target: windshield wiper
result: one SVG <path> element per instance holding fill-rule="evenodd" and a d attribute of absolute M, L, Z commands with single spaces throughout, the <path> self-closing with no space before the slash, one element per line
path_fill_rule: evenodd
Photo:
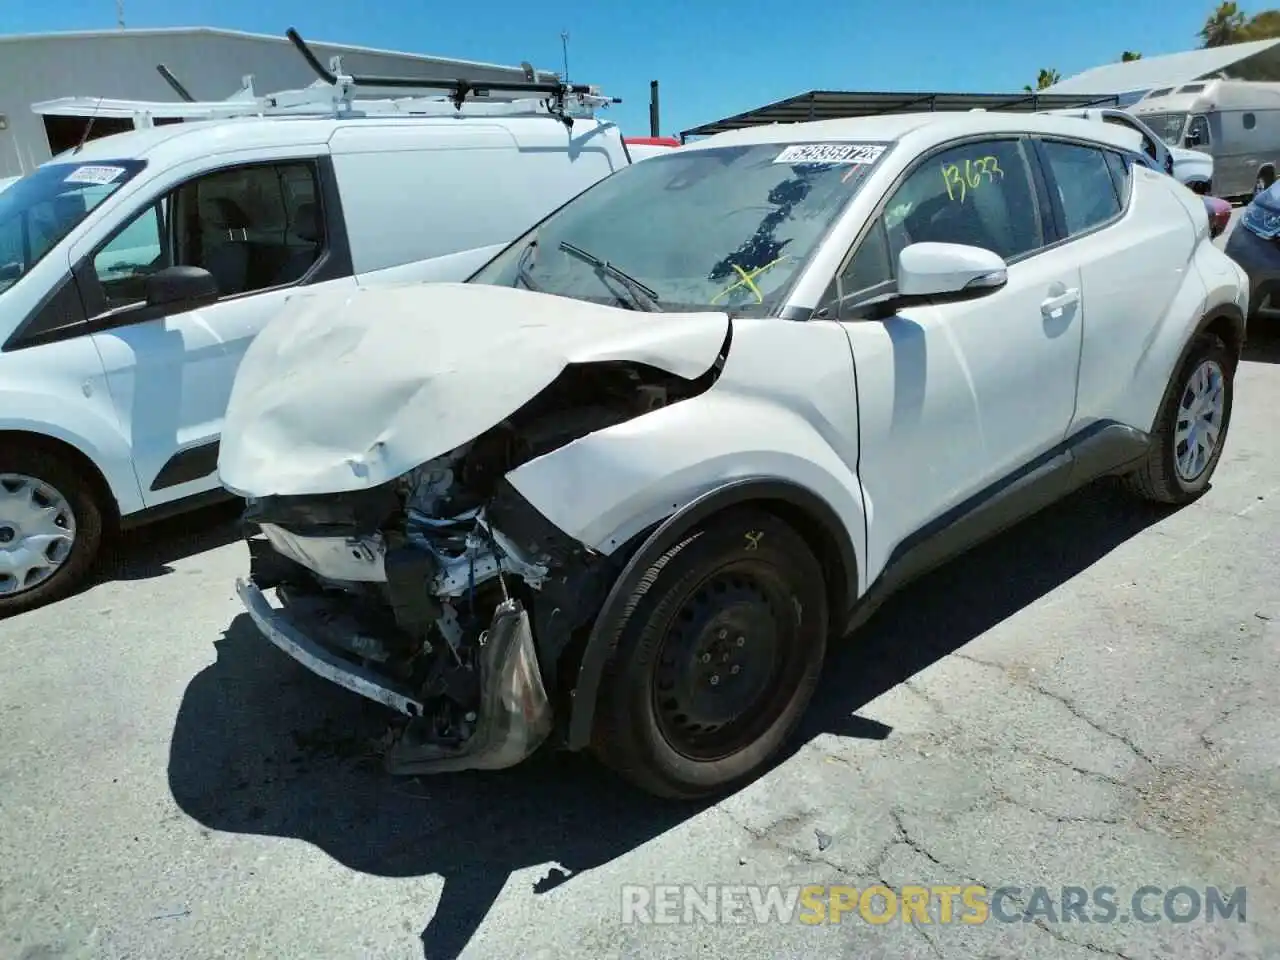
<path fill-rule="evenodd" d="M 531 278 L 528 265 L 529 260 L 538 243 L 537 237 L 530 241 L 522 252 L 516 264 L 516 271 L 518 279 L 532 292 L 544 292 L 541 287 Z"/>
<path fill-rule="evenodd" d="M 601 273 L 613 277 L 624 285 L 632 295 L 632 301 L 642 309 L 650 312 L 661 311 L 659 296 L 654 290 L 614 265 L 566 241 L 560 241 L 559 248 L 563 251 L 594 266 Z"/>

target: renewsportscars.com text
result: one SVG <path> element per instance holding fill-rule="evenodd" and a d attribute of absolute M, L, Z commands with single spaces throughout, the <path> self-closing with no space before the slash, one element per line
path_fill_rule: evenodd
<path fill-rule="evenodd" d="M 812 925 L 848 922 L 940 924 L 1029 923 L 1189 923 L 1195 921 L 1246 920 L 1246 888 L 1140 886 L 1127 893 L 1112 886 L 1069 885 L 1053 888 L 1043 886 L 907 885 L 895 890 L 879 885 L 866 887 L 842 886 L 655 885 L 622 887 L 622 923 L 639 924 L 686 924 L 709 923 L 741 924 L 798 923 Z"/>

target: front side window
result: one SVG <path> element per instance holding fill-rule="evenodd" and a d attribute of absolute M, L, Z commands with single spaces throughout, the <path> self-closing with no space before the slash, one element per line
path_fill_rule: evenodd
<path fill-rule="evenodd" d="M 233 296 L 291 284 L 301 279 L 324 253 L 325 241 L 318 203 L 318 185 L 313 164 L 305 162 L 248 166 L 219 171 L 188 181 L 139 214 L 94 256 L 94 268 L 110 310 L 145 299 L 145 278 L 170 265 L 197 266 L 210 271 L 222 296 Z"/>
<path fill-rule="evenodd" d="M 1144 114 L 1142 120 L 1167 144 L 1176 145 L 1183 142 L 1183 135 L 1187 122 L 1188 115 L 1184 113 L 1164 113 L 1160 114 Z"/>
<path fill-rule="evenodd" d="M 1120 213 L 1121 205 L 1112 174 L 1104 151 L 1090 147 L 1054 141 L 1044 141 L 1042 144 L 1064 214 L 1068 235 L 1075 236 L 1111 219 Z"/>
<path fill-rule="evenodd" d="M 1211 145 L 1210 128 L 1206 117 L 1197 115 L 1192 117 L 1188 125 L 1186 138 L 1188 146 L 1202 147 Z"/>
<path fill-rule="evenodd" d="M 0 190 L 0 295 L 28 272 L 100 204 L 144 168 L 144 162 L 136 160 L 87 163 L 64 162 L 47 164 Z"/>
<path fill-rule="evenodd" d="M 728 310 L 739 315 L 766 315 L 779 307 L 790 285 L 889 147 L 882 143 L 776 143 L 669 151 L 623 169 L 594 186 L 551 215 L 470 278 L 473 283 L 526 287 L 572 298 L 658 311 Z"/>
<path fill-rule="evenodd" d="M 977 246 L 994 252 L 1009 260 L 1042 247 L 1043 234 L 1023 143 L 1014 139 L 970 143 L 949 149 L 922 162 L 889 198 L 879 221 L 867 235 L 839 279 L 842 297 L 893 280 L 897 256 L 909 243 L 940 242 Z"/>

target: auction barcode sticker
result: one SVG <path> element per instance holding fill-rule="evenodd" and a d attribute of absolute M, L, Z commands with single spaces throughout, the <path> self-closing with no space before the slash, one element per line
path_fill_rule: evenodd
<path fill-rule="evenodd" d="M 114 182 L 119 176 L 125 172 L 125 168 L 113 166 L 83 166 L 70 173 L 65 179 L 65 183 L 79 183 L 99 185 L 104 185 Z"/>
<path fill-rule="evenodd" d="M 872 164 L 886 151 L 884 145 L 868 144 L 827 144 L 800 144 L 788 146 L 774 159 L 773 163 L 800 164 Z"/>

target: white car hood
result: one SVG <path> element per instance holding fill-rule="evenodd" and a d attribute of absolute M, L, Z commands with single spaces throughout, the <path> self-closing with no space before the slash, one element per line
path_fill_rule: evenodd
<path fill-rule="evenodd" d="M 1184 182 L 1192 178 L 1202 178 L 1211 181 L 1214 169 L 1214 158 L 1209 154 L 1202 151 L 1170 146 L 1169 150 L 1174 164 L 1174 174 L 1176 178 Z"/>
<path fill-rule="evenodd" d="M 475 438 L 538 394 L 569 364 L 613 360 L 636 361 L 694 379 L 713 366 L 730 324 L 724 312 L 646 313 L 510 288 L 460 283 L 426 283 L 296 295 L 252 342 L 237 372 L 222 431 L 218 471 L 223 486 L 242 496 L 297 495 L 347 492 L 380 485 Z"/>

